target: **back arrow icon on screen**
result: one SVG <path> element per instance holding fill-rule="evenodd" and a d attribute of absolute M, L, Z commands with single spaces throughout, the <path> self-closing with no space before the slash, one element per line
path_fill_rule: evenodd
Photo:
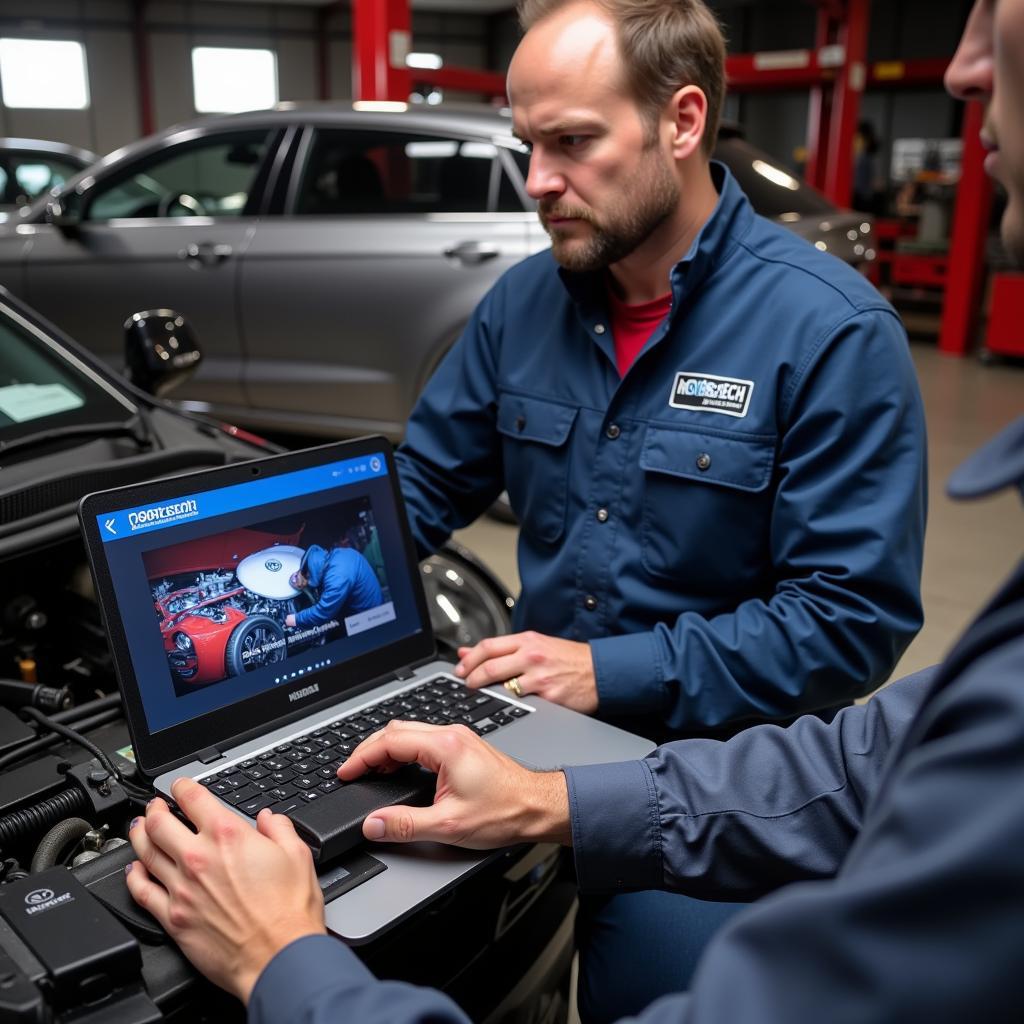
<path fill-rule="evenodd" d="M 112 518 L 105 521 L 105 528 L 112 534 L 116 535 L 115 525 L 116 520 Z"/>

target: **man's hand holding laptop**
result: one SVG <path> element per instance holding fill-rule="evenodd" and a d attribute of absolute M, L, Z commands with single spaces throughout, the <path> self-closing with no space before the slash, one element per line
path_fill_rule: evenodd
<path fill-rule="evenodd" d="M 196 828 L 195 834 L 173 816 L 166 802 L 157 797 L 133 824 L 128 835 L 138 859 L 127 867 L 127 885 L 134 899 L 151 913 L 203 975 L 247 1003 L 256 980 L 275 954 L 299 937 L 325 933 L 322 897 L 310 853 L 287 817 L 261 810 L 254 830 L 194 781 L 182 777 L 171 788 L 175 801 Z M 568 795 L 563 772 L 534 772 L 492 747 L 465 726 L 438 726 L 395 720 L 359 745 L 337 774 L 349 782 L 370 771 L 387 772 L 414 762 L 438 774 L 436 796 L 429 807 L 390 806 L 373 812 L 363 824 L 366 839 L 390 842 L 437 841 L 472 849 L 488 849 L 525 841 L 570 842 Z"/>

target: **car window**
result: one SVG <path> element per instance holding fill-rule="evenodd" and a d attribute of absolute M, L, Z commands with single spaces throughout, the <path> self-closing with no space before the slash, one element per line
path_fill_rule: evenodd
<path fill-rule="evenodd" d="M 497 210 L 504 212 L 523 211 L 524 204 L 519 192 L 513 184 L 507 173 L 502 173 L 501 182 L 499 189 Z M 505 149 L 511 156 L 518 172 L 521 186 L 525 186 L 529 168 L 529 155 L 525 150 L 517 147 Z M 534 205 L 532 201 L 527 200 L 529 209 L 533 209 Z"/>
<path fill-rule="evenodd" d="M 21 204 L 28 203 L 43 193 L 63 184 L 80 170 L 78 166 L 61 160 L 38 156 L 27 156 L 12 161 L 15 184 L 15 201 Z"/>
<path fill-rule="evenodd" d="M 529 173 L 530 155 L 528 150 L 520 144 L 515 147 L 507 149 L 520 175 L 521 182 L 524 187 Z M 522 209 L 522 203 L 516 194 L 516 206 L 498 207 L 502 209 Z M 509 181 L 507 191 L 514 191 Z M 535 205 L 531 199 L 529 208 L 533 209 Z M 508 181 L 507 175 L 504 180 Z M 505 191 L 505 185 L 502 190 Z"/>
<path fill-rule="evenodd" d="M 412 214 L 442 212 L 486 212 L 515 201 L 514 209 L 523 209 L 498 159 L 496 147 L 491 143 L 403 133 L 318 129 L 302 169 L 292 212 L 301 215 L 372 214 Z"/>
<path fill-rule="evenodd" d="M 114 400 L 106 390 L 47 345 L 15 319 L 0 310 L 0 442 L 53 426 L 85 422 L 97 422 L 128 418 L 129 410 Z"/>
<path fill-rule="evenodd" d="M 771 219 L 784 218 L 788 215 L 809 216 L 834 213 L 836 208 L 824 197 L 805 184 L 765 153 L 740 138 L 719 139 L 714 157 L 726 164 L 749 199 L 756 212 Z"/>
<path fill-rule="evenodd" d="M 270 131 L 257 130 L 205 137 L 149 155 L 126 170 L 100 182 L 88 195 L 84 219 L 92 221 L 120 218 L 207 216 L 225 217 L 242 215 L 270 144 Z"/>

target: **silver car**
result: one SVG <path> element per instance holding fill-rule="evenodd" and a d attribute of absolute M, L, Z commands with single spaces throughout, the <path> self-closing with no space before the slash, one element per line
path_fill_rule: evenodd
<path fill-rule="evenodd" d="M 270 111 L 204 118 L 160 133 L 113 153 L 33 206 L 20 222 L 0 229 L 0 282 L 116 366 L 121 363 L 121 325 L 130 314 L 144 308 L 172 307 L 190 319 L 207 354 L 197 374 L 175 395 L 196 409 L 266 430 L 333 436 L 378 431 L 398 440 L 416 397 L 486 291 L 508 267 L 549 244 L 523 186 L 529 156 L 512 135 L 509 118 L 487 108 L 410 108 L 392 113 L 367 104 L 287 104 Z M 870 223 L 835 209 L 727 129 L 717 154 L 775 200 L 766 212 L 852 261 L 870 249 Z"/>

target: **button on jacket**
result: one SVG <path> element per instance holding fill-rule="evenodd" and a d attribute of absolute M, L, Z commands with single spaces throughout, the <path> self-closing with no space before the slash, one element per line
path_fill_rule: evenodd
<path fill-rule="evenodd" d="M 891 684 L 865 704 L 842 710 L 830 724 L 807 715 L 786 730 L 769 724 L 746 730 L 725 743 L 701 738 L 663 745 L 645 761 L 567 769 L 574 850 L 581 887 L 604 891 L 664 887 L 714 899 L 769 895 L 739 914 L 708 946 L 689 993 L 658 999 L 638 1019 L 647 1022 L 795 1022 L 927 1021 L 931 1024 L 1019 1020 L 1024 994 L 1024 947 L 1020 940 L 1024 892 L 1024 563 L 938 667 Z M 461 1011 L 439 993 L 375 980 L 347 948 L 333 939 L 302 938 L 278 954 L 258 980 L 250 1006 L 251 1021 L 335 1020 L 341 1009 L 365 1024 L 464 1021 Z M 1024 489 L 1024 418 L 966 463 L 951 483 L 950 494 L 975 497 L 1012 484 Z"/>
<path fill-rule="evenodd" d="M 463 335 L 430 381 L 412 415 L 397 460 L 413 532 L 422 553 L 436 549 L 452 531 L 476 519 L 505 487 L 521 524 L 518 555 L 523 588 L 514 626 L 591 643 L 602 715 L 658 715 L 674 730 L 692 730 L 745 718 L 779 717 L 845 702 L 882 682 L 921 623 L 919 590 L 925 511 L 925 438 L 922 406 L 903 328 L 891 307 L 853 269 L 755 214 L 726 168 L 712 168 L 720 196 L 715 212 L 671 276 L 672 308 L 623 379 L 617 371 L 603 276 L 567 273 L 544 251 L 510 270 L 483 300 Z"/>

